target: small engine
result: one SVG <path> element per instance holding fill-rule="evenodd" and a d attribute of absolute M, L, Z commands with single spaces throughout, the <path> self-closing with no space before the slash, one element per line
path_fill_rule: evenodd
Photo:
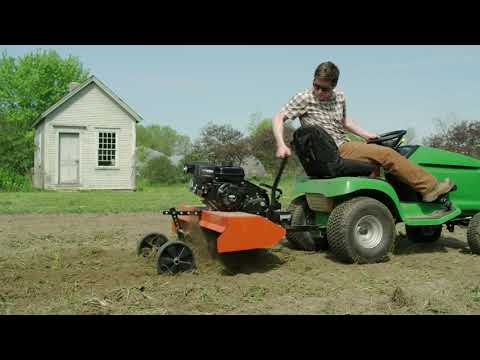
<path fill-rule="evenodd" d="M 204 162 L 196 162 L 185 165 L 184 171 L 193 175 L 189 190 L 203 199 L 203 203 L 211 210 L 233 212 L 238 211 L 265 216 L 270 204 L 269 198 L 266 190 L 244 179 L 245 175 L 244 171 L 242 167 L 228 166 L 219 166 Z"/>

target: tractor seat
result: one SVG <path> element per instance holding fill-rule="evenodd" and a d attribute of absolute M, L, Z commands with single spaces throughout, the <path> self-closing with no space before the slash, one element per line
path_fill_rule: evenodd
<path fill-rule="evenodd" d="M 309 126 L 304 126 L 295 130 L 291 144 L 304 169 L 308 177 L 318 179 L 351 176 L 369 176 L 376 170 L 376 166 L 368 162 L 355 160 L 345 159 L 340 156 L 338 148 L 332 137 L 323 129 L 319 127 Z"/>

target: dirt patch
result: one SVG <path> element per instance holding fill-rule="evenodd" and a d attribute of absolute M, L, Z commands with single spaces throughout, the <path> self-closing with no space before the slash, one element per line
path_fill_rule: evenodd
<path fill-rule="evenodd" d="M 175 275 L 158 275 L 152 259 L 136 257 L 135 251 L 136 241 L 150 232 L 170 233 L 170 218 L 153 213 L 130 214 L 32 215 L 0 215 L 0 313 L 5 314 L 480 314 L 480 257 L 471 254 L 465 239 L 466 230 L 456 227 L 454 234 L 444 230 L 440 241 L 430 244 L 416 244 L 409 241 L 402 226 L 398 227 L 399 236 L 394 254 L 388 262 L 369 265 L 347 265 L 337 262 L 326 252 L 311 253 L 293 250 L 281 245 L 271 249 L 232 254 L 211 260 L 206 239 L 196 238 L 190 241 L 197 261 L 197 268 L 194 272 Z"/>

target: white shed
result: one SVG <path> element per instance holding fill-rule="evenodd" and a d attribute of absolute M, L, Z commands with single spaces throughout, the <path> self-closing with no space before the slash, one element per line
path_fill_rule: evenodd
<path fill-rule="evenodd" d="M 135 190 L 136 123 L 143 119 L 104 84 L 93 75 L 82 84 L 71 84 L 69 93 L 43 113 L 34 124 L 36 149 L 34 159 L 33 183 L 35 187 L 45 189 L 100 189 Z"/>

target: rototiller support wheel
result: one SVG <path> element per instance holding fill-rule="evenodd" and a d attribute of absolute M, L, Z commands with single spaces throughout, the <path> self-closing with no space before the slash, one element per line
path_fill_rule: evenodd
<path fill-rule="evenodd" d="M 164 273 L 175 274 L 179 272 L 185 272 L 195 269 L 195 262 L 192 250 L 184 241 L 187 236 L 181 227 L 178 218 L 179 215 L 190 216 L 199 216 L 201 211 L 179 211 L 173 208 L 163 212 L 164 215 L 171 215 L 176 230 L 177 240 L 169 240 L 166 235 L 158 233 L 153 233 L 149 234 L 140 240 L 137 245 L 137 255 L 145 257 L 154 256 L 158 273 Z"/>

